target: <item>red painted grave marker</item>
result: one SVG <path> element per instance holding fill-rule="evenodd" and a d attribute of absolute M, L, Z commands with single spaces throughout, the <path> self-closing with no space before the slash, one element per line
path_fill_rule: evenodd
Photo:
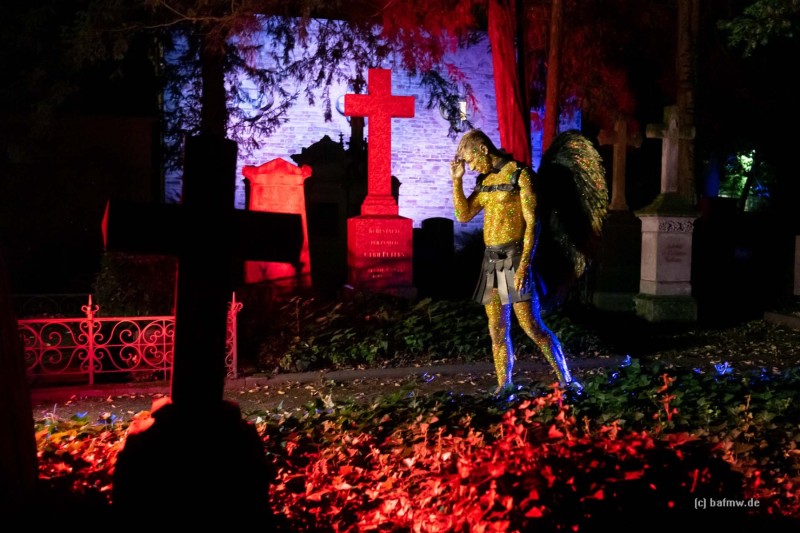
<path fill-rule="evenodd" d="M 417 293 L 412 285 L 413 224 L 411 219 L 399 216 L 398 206 L 392 194 L 391 153 L 391 118 L 396 117 L 414 117 L 414 96 L 397 96 L 391 94 L 391 70 L 370 68 L 368 76 L 368 95 L 346 94 L 344 114 L 348 116 L 362 116 L 368 118 L 368 182 L 367 195 L 361 207 L 361 216 L 348 219 L 348 281 L 354 288 L 378 292 L 384 292 L 406 297 L 412 297 Z"/>
<path fill-rule="evenodd" d="M 259 166 L 243 166 L 242 173 L 250 182 L 250 195 L 248 207 L 250 211 L 297 214 L 302 218 L 303 242 L 298 264 L 263 261 L 245 261 L 245 283 L 253 283 L 268 280 L 297 277 L 302 285 L 310 285 L 310 275 L 311 271 L 304 186 L 304 181 L 311 175 L 312 169 L 307 165 L 297 166 L 278 157 Z"/>

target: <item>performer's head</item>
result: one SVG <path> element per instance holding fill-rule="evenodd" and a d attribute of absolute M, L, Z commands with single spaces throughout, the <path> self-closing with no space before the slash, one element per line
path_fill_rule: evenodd
<path fill-rule="evenodd" d="M 456 159 L 465 161 L 470 169 L 482 173 L 487 173 L 491 171 L 493 167 L 492 157 L 499 156 L 500 153 L 491 140 L 485 133 L 478 129 L 474 129 L 465 133 L 460 140 L 456 153 Z"/>

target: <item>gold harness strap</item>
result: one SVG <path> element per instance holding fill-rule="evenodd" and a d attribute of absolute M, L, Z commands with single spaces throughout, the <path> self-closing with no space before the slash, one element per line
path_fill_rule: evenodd
<path fill-rule="evenodd" d="M 482 185 L 482 183 L 486 176 L 485 174 L 479 175 L 477 181 L 474 191 L 479 192 L 493 192 L 498 191 L 513 192 L 519 190 L 518 180 L 522 170 L 522 166 L 518 165 L 516 170 L 510 175 L 510 182 L 506 184 Z"/>

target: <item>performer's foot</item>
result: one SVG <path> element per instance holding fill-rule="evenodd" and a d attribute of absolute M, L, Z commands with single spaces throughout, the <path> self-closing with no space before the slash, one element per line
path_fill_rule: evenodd
<path fill-rule="evenodd" d="M 503 385 L 498 385 L 493 392 L 492 395 L 496 397 L 505 397 L 515 392 L 516 388 L 513 383 L 510 382 Z"/>
<path fill-rule="evenodd" d="M 582 384 L 578 381 L 574 379 L 569 380 L 571 381 L 563 382 L 560 384 L 569 396 L 573 398 L 584 397 L 584 388 Z"/>

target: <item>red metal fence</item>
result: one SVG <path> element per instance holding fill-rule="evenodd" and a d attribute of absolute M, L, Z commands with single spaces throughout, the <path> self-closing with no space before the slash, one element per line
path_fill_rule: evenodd
<path fill-rule="evenodd" d="M 117 381 L 136 381 L 168 379 L 172 372 L 174 343 L 174 316 L 96 317 L 99 306 L 93 304 L 89 294 L 88 304 L 80 307 L 85 316 L 70 318 L 42 318 L 18 320 L 20 338 L 23 346 L 26 369 L 32 386 L 82 383 L 95 384 L 98 380 Z M 242 306 L 233 295 L 228 308 L 225 362 L 229 379 L 238 376 L 236 317 Z"/>

